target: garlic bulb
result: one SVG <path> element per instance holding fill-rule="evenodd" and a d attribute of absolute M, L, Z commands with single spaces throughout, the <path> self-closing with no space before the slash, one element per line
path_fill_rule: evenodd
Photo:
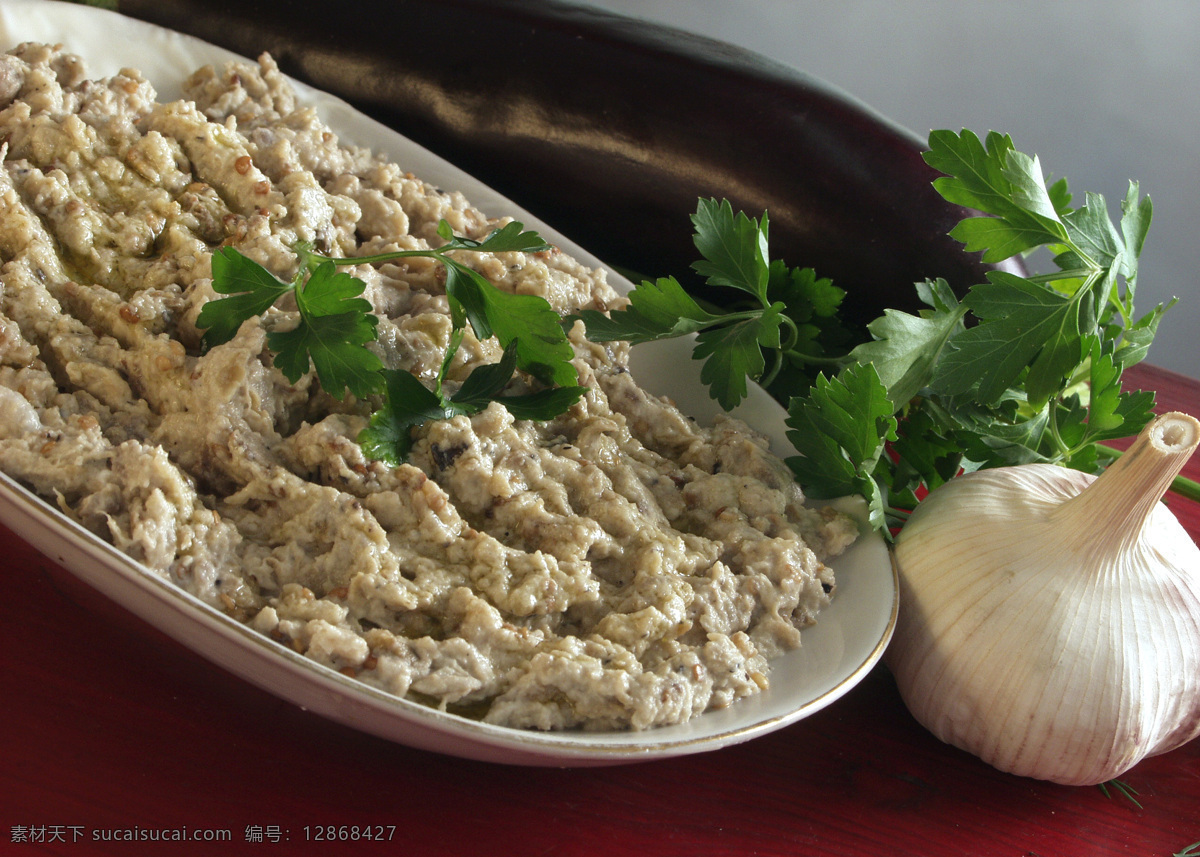
<path fill-rule="evenodd" d="M 1115 778 L 1146 756 L 1167 752 L 1200 734 L 1200 550 L 1160 499 L 1200 441 L 1200 421 L 1175 412 L 1152 420 L 1129 449 L 1100 478 L 1052 465 L 1032 464 L 967 473 L 934 490 L 916 509 L 897 538 L 894 554 L 901 577 L 900 610 L 896 633 L 885 657 L 909 710 L 931 733 L 1004 771 L 1066 784 L 1096 784 Z"/>

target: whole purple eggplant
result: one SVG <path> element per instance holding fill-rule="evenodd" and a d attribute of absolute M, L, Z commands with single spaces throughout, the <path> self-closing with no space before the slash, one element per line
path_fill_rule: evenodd
<path fill-rule="evenodd" d="M 286 73 L 343 98 L 495 188 L 612 264 L 649 276 L 686 275 L 696 256 L 689 217 L 700 197 L 726 198 L 753 217 L 769 211 L 772 256 L 828 276 L 849 293 L 843 307 L 851 318 L 867 321 L 885 307 L 914 308 L 913 281 L 941 276 L 960 292 L 983 279 L 987 267 L 946 234 L 965 212 L 943 201 L 930 185 L 936 175 L 921 159 L 924 141 L 817 79 L 728 44 L 574 3 L 539 0 L 360 0 L 337 7 L 324 0 L 290 0 L 285 4 L 248 0 L 118 0 L 118 11 L 205 39 L 250 57 L 269 50 Z"/>

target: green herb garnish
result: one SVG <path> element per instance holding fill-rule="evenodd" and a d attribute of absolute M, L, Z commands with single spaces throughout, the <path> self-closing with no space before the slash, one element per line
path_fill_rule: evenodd
<path fill-rule="evenodd" d="M 370 313 L 371 304 L 360 296 L 366 287 L 362 281 L 336 269 L 329 259 L 303 266 L 290 283 L 278 279 L 262 266 L 232 248 L 226 246 L 212 256 L 213 290 L 229 296 L 206 304 L 197 318 L 197 327 L 206 328 L 203 340 L 208 347 L 231 339 L 245 320 L 262 315 L 284 294 L 293 294 L 299 313 L 298 323 L 290 330 L 270 332 L 266 340 L 275 355 L 275 364 L 293 384 L 314 366 L 322 388 L 339 400 L 347 389 L 358 397 L 366 397 L 382 390 L 381 360 L 365 346 L 376 338 L 377 318 Z"/>
<path fill-rule="evenodd" d="M 441 221 L 437 232 L 446 242 L 437 248 L 389 252 L 365 257 L 337 258 L 323 256 L 304 244 L 297 245 L 298 271 L 288 283 L 233 248 L 225 247 L 213 255 L 213 289 L 225 297 L 206 303 L 197 319 L 206 348 L 231 340 L 245 321 L 262 315 L 284 295 L 293 294 L 300 315 L 295 328 L 268 333 L 267 341 L 276 365 L 293 384 L 313 368 L 322 389 L 339 400 L 347 390 L 361 399 L 381 393 L 382 404 L 358 439 L 367 455 L 397 465 L 411 448 L 411 429 L 433 420 L 477 413 L 496 400 L 519 419 L 549 420 L 566 410 L 583 395 L 561 318 L 542 297 L 506 293 L 450 254 L 456 251 L 492 252 L 545 250 L 550 248 L 535 232 L 526 232 L 520 223 L 509 223 L 480 241 L 453 235 L 448 223 Z M 432 391 L 410 373 L 387 369 L 369 345 L 376 340 L 378 320 L 362 295 L 366 284 L 336 266 L 390 261 L 407 257 L 434 258 L 444 266 L 453 332 Z M 496 336 L 505 354 L 499 363 L 476 367 L 453 395 L 443 393 L 446 373 L 461 343 L 467 323 L 480 341 Z M 518 369 L 549 386 L 530 393 L 504 395 Z"/>
<path fill-rule="evenodd" d="M 946 199 L 990 214 L 966 219 L 950 233 L 992 263 L 1042 247 L 1051 251 L 1057 271 L 1027 278 L 1003 271 L 990 272 L 986 282 L 971 287 L 960 304 L 942 281 L 921 286 L 920 296 L 929 309 L 916 315 L 890 311 L 868 326 L 873 340 L 850 351 L 851 362 L 873 362 L 901 421 L 895 451 L 901 461 L 876 474 L 893 504 L 911 509 L 921 488 L 934 488 L 958 471 L 1044 460 L 1090 471 L 1098 469 L 1097 442 L 1134 434 L 1150 419 L 1154 394 L 1120 390 L 1121 370 L 1143 358 L 1166 306 L 1160 306 L 1138 320 L 1133 317 L 1138 258 L 1151 220 L 1152 206 L 1132 182 L 1123 203 L 1120 228 L 1110 222 L 1103 197 L 1089 193 L 1082 208 L 1072 209 L 1065 179 L 1048 186 L 1037 160 L 1014 150 L 1011 139 L 993 132 L 984 143 L 970 132 L 935 131 L 925 160 L 948 175 L 934 184 Z"/>
<path fill-rule="evenodd" d="M 1144 357 L 1167 305 L 1135 318 L 1133 303 L 1139 257 L 1152 216 L 1152 205 L 1131 182 L 1118 225 L 1110 221 L 1103 197 L 1090 193 L 1081 208 L 1072 208 L 1065 179 L 1048 186 L 1038 160 L 1016 151 L 1007 136 L 934 131 L 925 159 L 944 174 L 934 185 L 947 200 L 983 212 L 962 221 L 951 234 L 991 263 L 1045 247 L 1057 270 L 1027 278 L 997 270 L 959 299 L 943 279 L 916 283 L 921 312 L 884 311 L 856 340 L 837 316 L 841 292 L 809 271 L 768 261 L 767 215 L 759 221 L 733 212 L 729 203 L 702 200 L 693 219 L 701 260 L 694 266 L 710 285 L 735 289 L 754 297 L 749 306 L 703 307 L 671 278 L 644 283 L 632 292 L 630 308 L 609 314 L 581 313 L 592 339 L 645 340 L 697 333 L 694 356 L 705 361 L 703 377 L 713 397 L 728 409 L 745 395 L 747 378 L 759 381 L 788 407 L 789 436 L 802 454 L 790 462 L 810 496 L 826 498 L 854 492 L 868 498 L 872 523 L 880 527 L 916 504 L 919 496 L 962 471 L 1043 460 L 1095 472 L 1111 455 L 1099 442 L 1135 434 L 1151 417 L 1153 393 L 1121 391 L 1121 371 Z M 810 377 L 811 366 L 826 370 Z"/>
<path fill-rule="evenodd" d="M 627 340 L 634 344 L 696 333 L 693 356 L 703 362 L 701 380 L 708 386 L 711 396 L 728 411 L 746 397 L 748 379 L 767 385 L 788 365 L 821 358 L 822 319 L 833 319 L 844 292 L 817 278 L 811 269 L 789 269 L 781 262 L 772 263 L 768 256 L 768 218 L 753 219 L 740 212 L 735 215 L 729 201 L 700 200 L 692 221 L 695 228 L 694 242 L 702 258 L 692 266 L 711 287 L 736 290 L 746 297 L 722 308 L 702 306 L 673 276 L 643 282 L 629 294 L 629 307 L 606 314 L 591 309 L 579 312 L 592 341 Z M 835 330 L 841 321 L 825 322 Z"/>
<path fill-rule="evenodd" d="M 499 402 L 517 419 L 546 420 L 566 410 L 583 396 L 585 388 L 577 386 L 554 387 L 523 395 L 506 395 L 502 393 L 512 379 L 516 368 L 516 343 L 506 349 L 501 362 L 476 366 L 454 395 L 446 396 L 443 389 L 445 371 L 462 338 L 462 330 L 455 333 L 433 390 L 429 389 L 410 373 L 396 370 L 384 370 L 389 406 L 376 411 L 357 440 L 368 456 L 396 466 L 405 459 L 412 445 L 411 430 L 425 423 L 481 412 L 492 402 Z"/>

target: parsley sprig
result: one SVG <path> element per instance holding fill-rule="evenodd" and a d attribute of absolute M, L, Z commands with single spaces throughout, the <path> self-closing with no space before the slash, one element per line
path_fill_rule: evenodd
<path fill-rule="evenodd" d="M 309 261 L 289 283 L 281 280 L 264 267 L 228 245 L 212 255 L 213 290 L 228 296 L 205 304 L 197 319 L 197 327 L 204 328 L 203 343 L 207 348 L 233 339 L 243 322 L 263 314 L 286 294 L 293 294 L 299 314 L 298 323 L 290 330 L 269 332 L 266 344 L 275 354 L 275 363 L 293 384 L 315 366 L 320 386 L 340 401 L 348 388 L 355 396 L 366 397 L 382 390 L 382 363 L 376 354 L 364 346 L 375 339 L 378 319 L 370 313 L 371 303 L 360 297 L 365 289 L 364 282 L 336 269 L 331 260 Z"/>
<path fill-rule="evenodd" d="M 518 419 L 549 420 L 567 409 L 585 393 L 573 364 L 574 352 L 558 314 L 543 297 L 506 293 L 452 254 L 456 252 L 539 252 L 551 249 L 540 236 L 515 221 L 495 230 L 482 241 L 454 235 L 448 222 L 440 221 L 437 232 L 445 243 L 435 248 L 395 251 L 360 257 L 327 257 L 302 242 L 294 248 L 298 259 L 296 276 L 286 282 L 231 246 L 212 254 L 213 290 L 225 296 L 204 305 L 196 322 L 204 330 L 203 345 L 209 348 L 231 340 L 245 321 L 263 315 L 285 295 L 292 294 L 299 314 L 295 327 L 268 332 L 267 341 L 275 364 L 293 384 L 313 370 L 322 389 L 341 401 L 347 390 L 360 399 L 380 395 L 383 402 L 357 440 L 368 455 L 394 465 L 401 463 L 411 448 L 412 429 L 430 421 L 477 413 L 496 400 Z M 371 264 L 413 257 L 433 258 L 444 266 L 452 323 L 451 336 L 432 391 L 410 373 L 386 368 L 370 345 L 377 337 L 378 318 L 363 295 L 366 283 L 337 267 L 348 265 Z M 499 363 L 476 366 L 453 394 L 445 393 L 446 375 L 461 344 L 468 324 L 479 341 L 495 337 L 505 352 Z M 504 394 L 520 370 L 547 386 L 531 392 Z"/>
<path fill-rule="evenodd" d="M 751 309 L 702 307 L 671 278 L 645 282 L 630 293 L 630 308 L 609 314 L 582 313 L 591 338 L 642 341 L 697 332 L 694 356 L 705 361 L 703 376 L 714 398 L 728 409 L 746 395 L 744 375 L 763 384 L 788 407 L 788 433 L 799 454 L 788 461 L 812 497 L 830 497 L 853 493 L 867 497 L 872 523 L 881 528 L 916 504 L 920 495 L 963 471 L 1040 460 L 1095 472 L 1111 455 L 1101 442 L 1134 434 L 1150 419 L 1154 394 L 1121 390 L 1121 370 L 1143 359 L 1168 304 L 1137 318 L 1134 312 L 1138 260 L 1152 216 L 1152 202 L 1131 182 L 1118 224 L 1111 222 L 1103 196 L 1091 194 L 1075 209 L 1064 179 L 1049 185 L 1037 159 L 1016 151 L 1010 138 L 993 132 L 982 141 L 971 132 L 934 131 L 924 159 L 944 175 L 934 185 L 945 199 L 981 212 L 962 221 L 950 234 L 991 263 L 1046 247 L 1056 269 L 1027 278 L 996 269 L 960 299 L 943 279 L 915 284 L 923 310 L 911 313 L 888 309 L 857 340 L 836 314 L 842 297 L 828 281 L 768 260 L 766 213 L 760 221 L 733 212 L 729 203 L 703 199 L 693 219 L 701 261 L 694 266 L 711 285 L 731 287 L 755 296 Z"/>
<path fill-rule="evenodd" d="M 894 409 L 894 422 L 880 417 L 876 445 L 841 446 L 833 456 L 796 431 L 791 436 L 807 460 L 798 467 L 811 475 L 809 493 L 826 496 L 842 486 L 819 477 L 823 468 L 852 469 L 863 485 L 877 526 L 915 506 L 922 492 L 936 487 L 960 471 L 1040 461 L 1096 472 L 1103 465 L 1099 442 L 1135 434 L 1151 417 L 1154 394 L 1121 390 L 1121 370 L 1143 359 L 1167 305 L 1135 319 L 1133 306 L 1138 260 L 1152 216 L 1152 204 L 1132 182 L 1123 203 L 1119 227 L 1111 222 L 1103 196 L 1088 193 L 1084 206 L 1073 208 L 1065 179 L 1048 185 L 1037 159 L 1016 151 L 1010 138 L 993 132 L 983 142 L 971 132 L 934 131 L 924 159 L 944 175 L 934 186 L 947 200 L 982 212 L 963 220 L 950 234 L 989 263 L 1048 248 L 1056 270 L 1027 278 L 998 269 L 968 290 L 961 303 L 943 279 L 917 284 L 925 310 L 915 314 L 889 310 L 867 326 L 872 338 L 851 350 L 845 367 L 826 384 L 835 389 L 867 385 L 876 396 L 883 391 Z M 831 411 L 842 405 L 816 387 L 807 399 L 791 402 L 789 424 L 798 429 L 807 410 Z M 867 370 L 875 375 L 874 385 L 861 380 Z"/>
<path fill-rule="evenodd" d="M 454 331 L 433 389 L 428 388 L 410 372 L 383 369 L 389 402 L 403 402 L 405 407 L 385 407 L 375 412 L 357 440 L 367 455 L 395 466 L 404 460 L 412 446 L 412 429 L 427 423 L 481 412 L 493 401 L 501 404 L 517 419 L 546 420 L 566 410 L 584 394 L 585 388 L 577 386 L 549 387 L 531 393 L 508 395 L 502 394 L 514 376 L 517 360 L 515 339 L 498 363 L 481 365 L 474 368 L 455 393 L 447 395 L 444 388 L 445 374 L 463 338 L 464 330 L 460 328 Z"/>
<path fill-rule="evenodd" d="M 823 360 L 827 342 L 836 340 L 843 329 L 836 313 L 844 294 L 827 279 L 818 279 L 812 269 L 793 269 L 768 257 L 769 220 L 765 213 L 759 221 L 742 212 L 734 213 L 728 200 L 701 199 L 691 219 L 695 229 L 694 242 L 702 258 L 692 266 L 709 287 L 734 290 L 741 297 L 725 302 L 723 308 L 707 307 L 687 292 L 674 276 L 645 281 L 630 293 L 628 307 L 606 314 L 592 309 L 579 312 L 592 341 L 627 340 L 634 344 L 696 333 L 693 356 L 703 362 L 701 377 L 713 398 L 729 411 L 746 397 L 748 379 L 769 386 L 785 368 Z"/>
<path fill-rule="evenodd" d="M 495 253 L 516 251 L 535 253 L 554 249 L 535 232 L 524 230 L 523 225 L 515 221 L 495 230 L 482 241 L 454 235 L 449 224 L 444 220 L 439 223 L 437 233 L 446 242 L 436 248 L 388 252 L 360 257 L 334 258 L 328 260 L 340 265 L 371 264 L 415 257 L 433 258 L 443 265 L 446 275 L 446 291 L 455 328 L 460 328 L 469 322 L 477 338 L 483 341 L 495 336 L 504 349 L 515 344 L 516 366 L 547 384 L 571 386 L 577 383 L 577 374 L 572 361 L 575 355 L 562 327 L 562 319 L 546 300 L 538 296 L 509 293 L 496 288 L 483 275 L 450 254 L 456 251 L 486 252 Z M 309 249 L 301 248 L 302 254 L 309 259 L 322 259 Z"/>
<path fill-rule="evenodd" d="M 945 175 L 934 186 L 948 200 L 983 212 L 962 221 L 951 234 L 991 263 L 1044 247 L 1051 251 L 1056 270 L 1026 278 L 1007 271 L 990 271 L 985 282 L 971 287 L 960 304 L 942 280 L 922 285 L 921 296 L 928 310 L 915 315 L 890 311 L 868 327 L 874 340 L 852 350 L 851 361 L 874 365 L 902 423 L 893 450 L 901 461 L 875 474 L 895 505 L 911 509 L 921 488 L 933 488 L 959 471 L 1038 461 L 1057 463 L 1088 471 L 1100 469 L 1099 442 L 1135 434 L 1151 418 L 1153 393 L 1121 391 L 1121 370 L 1143 359 L 1168 303 L 1136 319 L 1133 308 L 1138 261 L 1152 217 L 1152 204 L 1132 182 L 1124 199 L 1119 226 L 1111 222 L 1103 196 L 1088 193 L 1084 206 L 1073 208 L 1065 179 L 1048 185 L 1037 159 L 1016 151 L 1009 137 L 991 132 L 983 142 L 972 132 L 934 131 L 924 159 Z"/>

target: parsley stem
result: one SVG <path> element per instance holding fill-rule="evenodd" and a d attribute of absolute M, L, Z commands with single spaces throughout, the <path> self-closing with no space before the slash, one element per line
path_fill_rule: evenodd
<path fill-rule="evenodd" d="M 714 320 L 710 326 L 719 326 L 738 321 L 749 320 L 760 318 L 764 310 L 757 308 L 741 311 L 729 312 Z"/>
<path fill-rule="evenodd" d="M 1200 502 L 1200 483 L 1183 476 L 1178 476 L 1173 480 L 1170 490 L 1187 499 Z M 1102 443 L 1095 444 L 1098 455 L 1111 461 L 1120 457 L 1123 453 L 1122 451 Z"/>
<path fill-rule="evenodd" d="M 789 334 L 786 340 L 782 341 L 779 347 L 779 351 L 780 363 L 784 354 L 791 350 L 799 340 L 799 329 L 795 321 L 784 312 L 780 312 L 781 323 L 787 327 Z M 782 309 L 782 304 L 777 305 Z"/>
<path fill-rule="evenodd" d="M 785 356 L 794 362 L 810 365 L 819 365 L 840 368 L 846 361 L 846 356 L 827 356 L 813 355 L 795 350 L 788 350 L 784 352 Z"/>
<path fill-rule="evenodd" d="M 782 352 L 777 351 L 773 351 L 773 359 L 771 368 L 763 373 L 757 382 L 762 388 L 768 388 L 775 380 L 785 362 Z"/>
<path fill-rule="evenodd" d="M 1057 419 L 1057 408 L 1051 407 L 1048 413 L 1047 427 L 1054 442 L 1059 451 L 1060 459 L 1068 457 L 1072 451 L 1061 435 Z"/>
<path fill-rule="evenodd" d="M 432 248 L 404 251 L 390 251 L 378 254 L 356 257 L 322 257 L 340 266 L 345 265 L 372 264 L 394 260 L 399 258 L 414 257 L 439 257 L 443 255 L 439 248 Z"/>
<path fill-rule="evenodd" d="M 1043 285 L 1051 283 L 1055 281 L 1074 279 L 1085 279 L 1096 274 L 1096 268 L 1083 268 L 1065 269 L 1044 274 L 1034 275 L 1027 277 L 1029 281 Z"/>

